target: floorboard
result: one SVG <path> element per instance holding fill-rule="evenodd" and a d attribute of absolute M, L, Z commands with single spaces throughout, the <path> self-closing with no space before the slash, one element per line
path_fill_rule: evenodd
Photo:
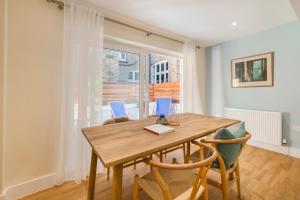
<path fill-rule="evenodd" d="M 258 148 L 250 146 L 246 146 L 245 150 L 241 156 L 240 162 L 241 168 L 241 183 L 242 199 L 253 200 L 300 200 L 300 159 L 294 158 Z M 78 185 L 73 182 L 68 182 L 61 186 L 51 188 L 22 199 L 25 200 L 85 200 L 87 195 L 87 182 L 85 181 Z M 149 167 L 142 163 L 138 165 L 136 171 L 132 167 L 125 169 L 124 173 L 123 188 L 123 200 L 132 200 L 133 178 L 135 174 L 141 175 L 149 172 Z M 111 199 L 111 188 L 112 180 L 106 181 L 106 174 L 98 174 L 97 177 L 96 184 L 95 199 L 100 200 L 107 200 Z M 220 190 L 209 185 L 209 199 L 215 200 L 222 199 L 222 194 Z M 231 200 L 237 199 L 236 188 L 235 181 L 231 181 L 230 185 L 229 198 Z M 180 162 L 182 161 L 181 157 L 182 153 L 179 149 L 178 151 L 168 154 L 167 161 L 170 162 L 175 157 Z M 147 196 L 141 191 L 140 196 L 140 200 L 148 200 Z"/>

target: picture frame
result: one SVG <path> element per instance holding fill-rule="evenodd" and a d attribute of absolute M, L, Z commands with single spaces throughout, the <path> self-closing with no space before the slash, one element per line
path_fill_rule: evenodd
<path fill-rule="evenodd" d="M 232 59 L 231 64 L 231 82 L 232 88 L 255 87 L 274 87 L 274 52 L 269 52 L 265 53 L 251 56 L 234 59 Z"/>

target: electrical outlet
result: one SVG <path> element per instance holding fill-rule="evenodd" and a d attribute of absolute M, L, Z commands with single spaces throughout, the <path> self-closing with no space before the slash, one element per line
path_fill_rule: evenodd
<path fill-rule="evenodd" d="M 286 139 L 282 139 L 282 144 L 287 144 L 287 140 Z"/>

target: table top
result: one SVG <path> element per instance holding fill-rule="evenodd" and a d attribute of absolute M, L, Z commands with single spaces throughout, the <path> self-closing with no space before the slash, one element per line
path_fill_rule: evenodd
<path fill-rule="evenodd" d="M 132 121 L 116 124 L 112 124 L 103 126 L 99 126 L 87 128 L 83 128 L 82 132 L 105 167 L 110 167 L 115 165 L 122 164 L 144 157 L 162 150 L 176 146 L 184 143 L 210 134 L 221 128 L 229 126 L 239 122 L 238 120 L 227 119 L 190 113 L 182 113 L 184 114 L 179 114 L 180 126 L 174 126 L 175 132 L 159 135 L 144 130 L 144 127 L 148 125 L 154 124 L 157 118 L 151 118 L 140 120 Z"/>

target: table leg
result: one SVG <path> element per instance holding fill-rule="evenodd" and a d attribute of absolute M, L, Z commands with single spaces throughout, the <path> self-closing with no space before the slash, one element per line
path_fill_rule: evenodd
<path fill-rule="evenodd" d="M 123 172 L 123 168 L 122 163 L 121 165 L 117 165 L 113 167 L 113 183 L 112 188 L 113 192 L 112 197 L 113 200 L 121 200 L 122 198 L 122 186 Z"/>
<path fill-rule="evenodd" d="M 190 158 L 190 154 L 191 146 L 190 140 L 188 143 L 187 141 L 187 156 L 186 154 L 187 158 L 187 162 L 189 162 Z"/>
<path fill-rule="evenodd" d="M 187 163 L 187 159 L 186 150 L 186 145 L 184 142 L 182 145 L 183 149 L 183 153 L 184 163 Z"/>
<path fill-rule="evenodd" d="M 94 198 L 94 193 L 96 177 L 97 160 L 97 157 L 93 150 L 92 151 L 91 160 L 90 171 L 88 187 L 88 194 L 87 199 L 89 200 L 93 200 Z"/>

